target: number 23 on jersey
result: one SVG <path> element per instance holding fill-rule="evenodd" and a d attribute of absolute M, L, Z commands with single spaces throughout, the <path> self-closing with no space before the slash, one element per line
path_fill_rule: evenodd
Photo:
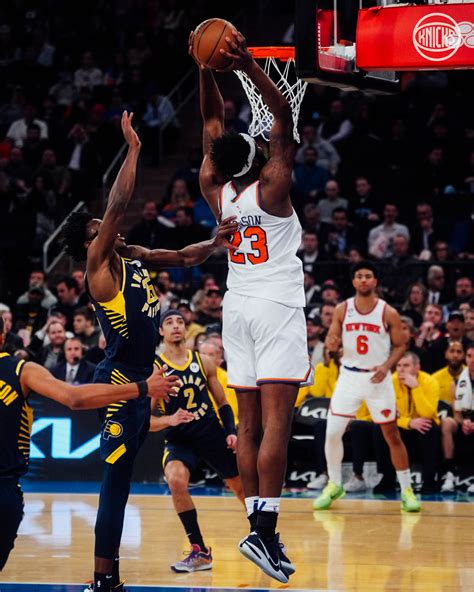
<path fill-rule="evenodd" d="M 241 244 L 244 238 L 250 240 L 250 245 L 254 253 L 246 253 L 230 252 L 229 255 L 231 262 L 238 264 L 246 264 L 247 262 L 253 265 L 257 265 L 265 262 L 269 259 L 267 244 L 267 236 L 265 230 L 259 226 L 249 226 L 244 229 L 237 231 L 231 237 L 231 243 L 238 248 Z"/>

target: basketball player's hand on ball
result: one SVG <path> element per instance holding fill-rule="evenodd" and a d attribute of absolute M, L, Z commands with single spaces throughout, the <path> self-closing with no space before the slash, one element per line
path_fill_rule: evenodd
<path fill-rule="evenodd" d="M 147 380 L 148 386 L 148 396 L 157 399 L 163 399 L 168 402 L 169 400 L 169 396 L 177 396 L 177 393 L 181 385 L 179 378 L 173 375 L 165 376 L 168 368 L 165 364 L 162 368 L 158 368 L 155 366 L 153 373 Z"/>
<path fill-rule="evenodd" d="M 327 336 L 325 341 L 325 345 L 329 352 L 338 352 L 341 345 L 341 338 L 338 336 L 333 334 Z"/>
<path fill-rule="evenodd" d="M 237 70 L 245 71 L 253 61 L 252 56 L 248 50 L 245 37 L 239 32 L 233 29 L 232 33 L 232 37 L 226 37 L 225 39 L 229 47 L 229 51 L 221 48 L 220 53 L 231 61 L 227 67 L 216 70 L 222 72 Z"/>
<path fill-rule="evenodd" d="M 237 440 L 237 436 L 232 434 L 231 434 L 226 437 L 227 447 L 233 451 L 235 454 L 236 450 Z"/>
<path fill-rule="evenodd" d="M 231 238 L 238 228 L 238 223 L 235 216 L 231 216 L 224 219 L 220 220 L 218 229 L 214 241 L 215 246 L 225 248 L 231 251 L 237 250 L 237 247 L 231 243 L 229 239 Z"/>
<path fill-rule="evenodd" d="M 389 368 L 384 364 L 382 364 L 382 365 L 371 368 L 371 371 L 374 372 L 373 376 L 371 377 L 370 382 L 376 384 L 380 383 L 384 380 L 386 376 L 389 371 Z"/>
<path fill-rule="evenodd" d="M 132 126 L 133 112 L 128 113 L 127 111 L 124 111 L 122 115 L 121 124 L 122 130 L 126 141 L 130 148 L 139 148 L 141 145 L 140 139 L 135 131 Z"/>
<path fill-rule="evenodd" d="M 200 69 L 203 70 L 208 70 L 208 69 L 205 65 L 200 63 L 194 54 L 193 50 L 194 36 L 194 31 L 191 31 L 188 40 L 188 53 L 195 62 Z"/>
<path fill-rule="evenodd" d="M 188 423 L 194 420 L 195 416 L 190 412 L 180 408 L 173 414 L 169 416 L 168 420 L 170 426 L 176 426 L 184 423 Z"/>

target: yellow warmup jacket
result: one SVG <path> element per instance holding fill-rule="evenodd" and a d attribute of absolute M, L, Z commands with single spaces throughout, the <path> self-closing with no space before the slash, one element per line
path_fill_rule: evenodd
<path fill-rule="evenodd" d="M 397 373 L 393 373 L 392 380 L 396 396 L 396 402 L 398 413 L 397 423 L 400 428 L 409 429 L 409 420 L 421 417 L 433 420 L 438 426 L 440 423 L 437 413 L 439 398 L 439 387 L 438 383 L 432 376 L 425 372 L 420 371 L 417 377 L 418 383 L 418 387 L 411 389 L 399 382 Z"/>
<path fill-rule="evenodd" d="M 237 398 L 235 390 L 227 386 L 228 381 L 227 374 L 226 370 L 220 367 L 217 367 L 216 372 L 217 379 L 223 389 L 226 396 L 228 402 L 231 407 L 233 412 L 236 426 L 238 423 L 238 409 Z"/>
<path fill-rule="evenodd" d="M 298 394 L 295 407 L 299 407 L 308 397 L 319 397 L 330 398 L 334 391 L 339 374 L 339 369 L 334 360 L 330 360 L 329 366 L 325 366 L 323 363 L 319 363 L 314 370 L 314 381 L 313 385 L 300 388 Z M 361 420 L 372 421 L 370 413 L 364 401 L 356 414 L 356 419 Z"/>
<path fill-rule="evenodd" d="M 453 377 L 453 376 L 449 371 L 447 366 L 436 372 L 431 375 L 438 383 L 440 391 L 439 395 L 439 399 L 447 403 L 452 406 L 454 403 L 454 386 L 456 382 L 465 366 L 463 365 L 457 376 Z"/>

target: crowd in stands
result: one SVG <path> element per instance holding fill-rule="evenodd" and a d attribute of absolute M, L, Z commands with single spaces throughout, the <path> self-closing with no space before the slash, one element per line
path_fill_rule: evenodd
<path fill-rule="evenodd" d="M 351 295 L 349 265 L 367 257 L 375 261 L 380 273 L 379 294 L 400 311 L 410 354 L 401 360 L 393 375 L 399 413 L 398 423 L 411 452 L 417 449 L 422 458 L 426 491 L 440 487 L 439 476 L 454 474 L 455 450 L 453 415 L 454 386 L 468 357 L 474 358 L 474 121 L 472 111 L 472 87 L 464 84 L 463 73 L 438 72 L 414 76 L 399 96 L 375 97 L 314 85 L 309 86 L 301 111 L 301 142 L 295 154 L 292 199 L 303 228 L 300 256 L 305 280 L 308 350 L 316 369 L 314 386 L 301 388 L 297 406 L 314 397 L 331 397 L 338 374 L 339 356 L 329 357 L 323 344 L 336 304 Z M 130 0 L 129 5 L 99 3 L 99 17 L 91 21 L 84 7 L 69 5 L 66 12 L 58 2 L 53 24 L 39 11 L 0 13 L 0 71 L 7 82 L 0 90 L 0 303 L 7 333 L 6 351 L 21 358 L 35 360 L 70 382 L 88 382 L 94 366 L 103 358 L 104 341 L 88 303 L 82 269 L 50 282 L 38 265 L 41 245 L 78 199 L 92 198 L 103 171 L 122 142 L 119 121 L 123 109 L 133 109 L 143 124 L 145 144 L 162 117 L 172 117 L 173 107 L 162 100 L 188 63 L 186 37 L 191 25 L 202 20 L 203 1 L 185 12 L 174 1 L 141 3 Z M 186 158 L 171 178 L 165 195 L 144 204 L 141 222 L 128 230 L 127 242 L 153 248 L 178 248 L 210 237 L 216 222 L 199 191 L 198 174 L 202 156 L 199 147 L 190 147 Z M 226 385 L 222 339 L 222 302 L 226 273 L 226 253 L 218 253 L 199 268 L 167 270 L 153 276 L 163 309 L 177 306 L 186 317 L 188 346 L 211 349 L 222 364 L 221 381 Z M 366 410 L 362 409 L 350 429 L 354 460 L 353 492 L 364 488 L 363 467 L 369 446 L 374 447 L 382 478 L 380 490 L 395 486 L 386 449 Z M 225 103 L 226 128 L 245 132 L 249 115 L 246 103 L 228 99 Z M 313 487 L 325 486 L 324 421 L 315 424 L 317 482 Z M 471 451 L 466 457 L 473 473 L 474 429 L 461 432 Z M 168 77 L 155 77 L 155 63 L 166 52 Z M 30 273 L 28 285 L 14 283 L 22 266 Z M 227 388 L 228 397 L 235 402 L 235 395 Z"/>

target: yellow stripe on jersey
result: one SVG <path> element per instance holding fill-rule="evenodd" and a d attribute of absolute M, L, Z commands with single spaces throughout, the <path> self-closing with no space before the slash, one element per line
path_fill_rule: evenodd
<path fill-rule="evenodd" d="M 191 363 L 192 361 L 192 351 L 188 349 L 188 359 L 186 363 L 182 366 L 179 366 L 175 364 L 170 361 L 162 354 L 160 354 L 160 357 L 163 362 L 165 362 L 168 367 L 179 371 L 183 371 L 187 369 Z"/>
<path fill-rule="evenodd" d="M 207 376 L 204 370 L 201 358 L 198 352 L 195 352 L 196 358 L 198 362 L 200 368 L 205 380 L 207 380 Z"/>
<path fill-rule="evenodd" d="M 20 372 L 23 365 L 25 364 L 25 360 L 20 360 L 17 365 L 15 369 L 15 374 L 16 372 L 17 376 L 20 376 Z"/>
<path fill-rule="evenodd" d="M 110 464 L 114 464 L 127 450 L 126 445 L 122 444 L 106 458 L 105 461 L 106 462 Z"/>

